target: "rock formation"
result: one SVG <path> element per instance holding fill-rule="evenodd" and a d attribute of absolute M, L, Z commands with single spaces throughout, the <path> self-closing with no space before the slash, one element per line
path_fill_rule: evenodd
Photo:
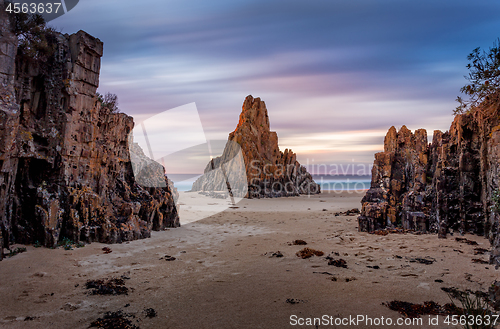
<path fill-rule="evenodd" d="M 283 152 L 278 148 L 278 137 L 276 132 L 271 131 L 267 109 L 265 103 L 259 98 L 247 96 L 243 104 L 238 124 L 235 130 L 229 134 L 228 142 L 221 157 L 215 158 L 212 163 L 208 164 L 205 170 L 205 175 L 199 178 L 193 185 L 192 191 L 221 189 L 225 186 L 213 186 L 213 182 L 224 182 L 224 179 L 210 179 L 211 171 L 220 167 L 220 163 L 227 163 L 232 160 L 241 148 L 246 176 L 246 181 L 236 184 L 236 189 L 242 191 L 241 184 L 247 184 L 248 188 L 247 198 L 293 196 L 301 194 L 316 194 L 320 192 L 320 186 L 314 182 L 311 175 L 307 171 L 296 159 L 296 154 L 287 149 Z M 232 164 L 225 169 L 226 175 L 230 176 L 237 172 L 241 164 L 236 161 L 236 164 Z"/>
<path fill-rule="evenodd" d="M 134 125 L 132 117 L 119 113 L 113 113 L 101 104 L 96 96 L 103 46 L 102 42 L 82 31 L 72 35 L 55 33 L 50 41 L 55 50 L 45 58 L 24 56 L 17 49 L 18 41 L 12 30 L 8 15 L 2 9 L 0 16 L 0 224 L 4 248 L 13 243 L 33 243 L 37 241 L 46 246 L 54 246 L 63 236 L 79 243 L 95 241 L 112 243 L 148 237 L 151 231 L 180 225 L 171 189 L 167 185 L 163 188 L 142 188 L 134 180 L 128 147 L 128 136 Z M 0 0 L 0 9 L 4 1 Z"/>
<path fill-rule="evenodd" d="M 437 232 L 443 239 L 450 230 L 486 235 L 492 244 L 493 248 L 490 261 L 496 265 L 500 265 L 499 202 L 495 197 L 500 185 L 500 103 L 484 106 L 472 113 L 456 116 L 448 132 L 435 131 L 432 143 L 428 144 L 426 130 L 420 129 L 413 133 L 404 126 L 397 132 L 392 126 L 384 139 L 384 152 L 376 153 L 372 175 L 371 187 L 362 200 L 362 211 L 359 219 L 359 231 L 371 231 L 388 227 L 400 226 L 407 229 Z"/>

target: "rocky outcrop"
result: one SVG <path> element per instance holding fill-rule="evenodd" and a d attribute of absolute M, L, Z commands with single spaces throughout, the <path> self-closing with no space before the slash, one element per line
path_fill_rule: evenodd
<path fill-rule="evenodd" d="M 178 226 L 179 222 L 172 191 L 166 184 L 164 188 L 144 188 L 135 183 L 129 152 L 128 136 L 134 125 L 132 117 L 119 113 L 114 113 L 102 105 L 96 96 L 103 46 L 102 42 L 82 31 L 72 35 L 55 34 L 51 42 L 55 43 L 55 51 L 43 59 L 23 56 L 17 52 L 17 39 L 10 29 L 9 17 L 1 10 L 0 25 L 1 31 L 0 48 L 0 223 L 4 246 L 14 243 L 33 243 L 37 241 L 46 246 L 53 246 L 63 237 L 79 242 L 97 241 L 111 243 L 149 237 L 152 230 Z M 162 171 L 161 179 L 167 181 Z"/>
<path fill-rule="evenodd" d="M 216 158 L 205 168 L 205 175 L 199 178 L 193 185 L 193 191 L 222 189 L 226 186 L 214 186 L 213 182 L 225 182 L 225 179 L 214 179 L 210 173 L 225 163 L 234 162 L 225 169 L 226 176 L 231 176 L 230 181 L 240 182 L 231 187 L 241 192 L 243 185 L 247 184 L 248 188 L 247 198 L 293 196 L 301 194 L 315 194 L 320 192 L 320 186 L 314 182 L 313 178 L 307 171 L 296 159 L 296 154 L 287 149 L 283 152 L 278 148 L 278 137 L 276 132 L 271 131 L 267 109 L 265 103 L 259 98 L 247 96 L 243 104 L 238 124 L 235 130 L 229 134 L 228 142 L 221 157 Z M 239 168 L 244 165 L 246 180 L 242 182 L 230 175 L 237 175 Z M 244 164 L 238 163 L 236 155 L 241 150 Z"/>
<path fill-rule="evenodd" d="M 403 126 L 398 133 L 393 126 L 389 129 L 384 142 L 384 152 L 376 153 L 372 173 L 372 180 L 371 187 L 363 199 L 362 215 L 360 219 L 360 231 L 371 231 L 388 226 L 396 226 L 400 224 L 410 229 L 408 222 L 401 219 L 408 214 L 402 214 L 403 200 L 407 206 L 410 198 L 415 199 L 418 193 L 417 201 L 412 203 L 411 212 L 412 216 L 420 218 L 425 203 L 421 199 L 425 191 L 427 177 L 428 151 L 427 133 L 424 129 L 417 130 L 414 134 Z M 422 225 L 419 218 L 418 225 Z"/>
<path fill-rule="evenodd" d="M 500 266 L 499 206 L 493 197 L 499 188 L 500 168 L 500 103 L 482 107 L 470 114 L 457 115 L 448 132 L 435 131 L 432 143 L 428 144 L 426 130 L 420 129 L 413 133 L 404 126 L 397 132 L 393 126 L 389 129 L 384 142 L 384 152 L 376 153 L 372 174 L 371 187 L 362 200 L 362 210 L 359 222 L 359 231 L 373 231 L 379 229 L 398 226 L 408 229 L 437 232 L 440 237 L 444 238 L 450 230 L 486 235 L 492 244 L 493 249 L 490 261 Z"/>

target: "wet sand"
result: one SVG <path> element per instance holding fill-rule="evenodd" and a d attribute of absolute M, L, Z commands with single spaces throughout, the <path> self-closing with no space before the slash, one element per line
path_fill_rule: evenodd
<path fill-rule="evenodd" d="M 472 263 L 473 258 L 488 259 L 488 255 L 474 255 L 474 248 L 489 248 L 489 242 L 483 237 L 468 235 L 463 237 L 478 242 L 477 247 L 455 241 L 456 234 L 446 239 L 438 239 L 436 235 L 392 234 L 381 236 L 357 232 L 357 216 L 334 216 L 337 212 L 360 207 L 361 194 L 323 194 L 319 195 L 276 199 L 242 200 L 236 209 L 230 209 L 202 220 L 186 224 L 182 227 L 152 234 L 152 238 L 115 245 L 93 244 L 72 250 L 27 247 L 27 252 L 0 261 L 0 328 L 85 328 L 109 311 L 121 311 L 136 316 L 128 318 L 140 328 L 316 328 L 312 326 L 291 325 L 290 317 L 307 318 L 324 316 L 343 317 L 363 315 L 375 318 L 390 318 L 395 322 L 401 315 L 381 303 L 396 300 L 420 303 L 430 300 L 443 304 L 451 300 L 440 288 L 453 286 L 461 289 L 484 290 L 499 276 L 492 265 Z M 90 295 L 84 284 L 88 280 L 123 276 L 128 295 Z M 295 254 L 304 247 L 323 251 L 326 255 L 302 259 Z M 347 268 L 328 265 L 327 255 L 346 260 Z M 425 257 L 436 260 L 428 265 L 411 260 Z M 150 318 L 143 311 L 152 307 L 158 316 Z M 436 328 L 427 324 L 428 316 L 422 316 L 424 325 L 407 327 Z M 307 246 L 290 244 L 298 238 L 308 242 Z M 358 328 L 378 327 L 359 322 Z M 175 261 L 165 261 L 164 255 L 176 257 Z M 104 254 L 102 247 L 109 247 L 113 252 Z M 333 328 L 342 326 L 319 325 L 319 328 Z M 279 250 L 284 257 L 272 257 Z"/>

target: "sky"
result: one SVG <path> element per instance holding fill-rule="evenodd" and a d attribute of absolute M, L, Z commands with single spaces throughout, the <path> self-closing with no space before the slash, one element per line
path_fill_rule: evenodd
<path fill-rule="evenodd" d="M 474 48 L 488 49 L 500 35 L 500 2 L 496 0 L 461 1 L 351 0 L 274 1 L 202 0 L 144 0 L 139 2 L 124 0 L 81 0 L 73 10 L 50 23 L 65 34 L 84 30 L 104 42 L 99 91 L 118 94 L 120 111 L 133 116 L 139 122 L 163 111 L 195 102 L 206 137 L 211 140 L 226 140 L 229 133 L 235 129 L 244 99 L 248 94 L 266 101 L 272 130 L 278 132 L 280 149 L 291 148 L 301 163 L 316 171 L 313 165 L 367 167 L 373 162 L 374 153 L 382 151 L 384 137 L 390 126 L 427 129 L 430 141 L 434 129 L 447 130 L 451 124 L 459 90 L 465 83 L 467 56 Z"/>

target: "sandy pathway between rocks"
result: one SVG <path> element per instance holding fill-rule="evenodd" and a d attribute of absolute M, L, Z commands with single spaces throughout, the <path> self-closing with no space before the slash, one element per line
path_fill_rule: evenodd
<path fill-rule="evenodd" d="M 276 199 L 242 200 L 236 209 L 230 209 L 203 220 L 187 224 L 180 228 L 153 233 L 152 238 L 115 245 L 93 243 L 82 248 L 71 250 L 26 247 L 28 251 L 0 262 L 0 328 L 88 328 L 91 323 L 108 311 L 121 311 L 136 316 L 128 318 L 140 328 L 315 328 L 315 326 L 292 326 L 289 319 L 293 315 L 303 318 L 324 316 L 341 317 L 364 315 L 374 318 L 390 318 L 395 322 L 400 315 L 381 304 L 394 299 L 417 303 L 432 300 L 441 304 L 449 302 L 449 297 L 439 288 L 453 286 L 461 289 L 486 290 L 489 284 L 499 277 L 493 266 L 473 263 L 472 258 L 488 259 L 488 255 L 474 255 L 474 247 L 490 248 L 486 238 L 469 235 L 464 236 L 480 245 L 473 246 L 455 241 L 455 236 L 439 240 L 436 235 L 393 234 L 382 236 L 358 233 L 356 216 L 334 216 L 336 212 L 360 207 L 361 194 L 321 194 L 310 198 L 306 196 Z M 86 280 L 123 276 L 131 279 L 124 279 L 129 295 L 89 295 L 85 286 Z M 348 268 L 329 266 L 324 256 L 301 259 L 294 254 L 305 246 L 289 245 L 295 239 L 305 240 L 310 247 L 346 260 Z M 409 261 L 417 257 L 430 257 L 436 260 L 431 266 Z M 152 307 L 158 315 L 149 319 L 143 311 Z M 423 316 L 423 326 L 407 326 L 417 328 L 437 328 L 427 324 L 428 316 Z M 284 257 L 270 257 L 271 253 L 281 251 Z M 165 255 L 177 257 L 173 262 L 162 259 Z M 378 327 L 359 322 L 358 328 Z M 105 255 L 101 249 L 107 246 L 113 251 Z M 319 328 L 343 327 L 320 325 Z M 286 299 L 293 299 L 297 304 L 288 303 Z"/>

